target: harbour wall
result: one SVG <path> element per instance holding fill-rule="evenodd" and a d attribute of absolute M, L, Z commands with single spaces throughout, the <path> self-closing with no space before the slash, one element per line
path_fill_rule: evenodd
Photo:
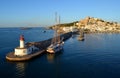
<path fill-rule="evenodd" d="M 44 40 L 44 41 L 39 41 L 39 42 L 30 42 L 25 44 L 25 45 L 34 45 L 34 46 L 37 46 L 39 48 L 39 51 L 33 53 L 28 55 L 25 55 L 25 56 L 16 56 L 14 55 L 14 52 L 10 52 L 6 55 L 6 59 L 10 61 L 26 61 L 29 60 L 37 56 L 40 55 L 46 52 L 46 49 L 51 43 L 52 42 L 53 38 L 51 38 L 47 40 Z M 68 39 L 72 36 L 72 32 L 69 32 L 69 33 L 65 33 L 61 35 L 60 36 L 61 39 L 63 39 L 63 41 L 65 41 Z M 55 37 L 54 37 L 55 38 Z"/>

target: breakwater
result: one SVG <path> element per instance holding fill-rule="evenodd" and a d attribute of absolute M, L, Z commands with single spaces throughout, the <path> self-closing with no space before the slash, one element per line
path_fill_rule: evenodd
<path fill-rule="evenodd" d="M 29 60 L 33 58 L 46 52 L 46 48 L 50 45 L 52 40 L 54 39 L 52 38 L 50 38 L 50 39 L 42 41 L 36 42 L 32 42 L 26 43 L 27 46 L 34 45 L 38 47 L 39 49 L 39 51 L 37 51 L 28 55 L 22 56 L 16 56 L 15 57 L 14 52 L 11 52 L 6 55 L 6 59 L 10 61 L 24 61 Z M 72 35 L 72 34 L 70 31 L 69 33 L 65 33 L 61 35 L 60 34 L 60 38 L 63 38 L 63 41 L 65 41 L 71 37 Z"/>

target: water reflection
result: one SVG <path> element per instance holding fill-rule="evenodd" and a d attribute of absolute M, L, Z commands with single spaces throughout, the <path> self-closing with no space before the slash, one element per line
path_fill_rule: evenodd
<path fill-rule="evenodd" d="M 54 54 L 49 54 L 49 53 L 47 53 L 47 59 L 50 64 L 52 64 L 51 68 L 52 68 L 52 73 L 54 73 L 54 78 L 60 78 L 61 75 L 60 72 L 61 72 L 61 61 L 60 60 L 61 60 L 61 56 L 63 52 L 59 52 Z M 53 75 L 53 74 L 52 75 Z"/>
<path fill-rule="evenodd" d="M 62 51 L 54 54 L 47 53 L 47 59 L 49 63 L 54 63 L 54 62 L 56 58 L 59 59 L 61 54 L 62 54 Z"/>
<path fill-rule="evenodd" d="M 73 38 L 73 39 L 77 37 L 77 35 L 76 34 L 72 34 L 71 38 Z"/>
<path fill-rule="evenodd" d="M 16 67 L 16 78 L 21 78 L 25 77 L 25 73 L 26 63 L 24 62 L 17 62 L 16 65 L 15 69 Z"/>
<path fill-rule="evenodd" d="M 47 53 L 47 58 L 48 62 L 53 63 L 54 61 L 55 54 L 51 54 Z"/>

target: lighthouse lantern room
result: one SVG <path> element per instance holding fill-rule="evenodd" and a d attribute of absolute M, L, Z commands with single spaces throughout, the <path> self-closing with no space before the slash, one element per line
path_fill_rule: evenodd
<path fill-rule="evenodd" d="M 20 37 L 20 48 L 24 48 L 24 40 L 25 42 L 24 37 L 22 34 Z"/>

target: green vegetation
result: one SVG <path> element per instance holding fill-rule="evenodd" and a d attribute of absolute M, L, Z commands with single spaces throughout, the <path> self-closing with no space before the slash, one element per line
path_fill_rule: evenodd
<path fill-rule="evenodd" d="M 76 23 L 78 23 L 78 21 L 74 21 L 76 22 L 69 23 L 59 24 L 56 26 L 62 27 L 66 27 L 75 26 Z M 51 26 L 50 25 L 49 29 L 53 29 L 54 26 L 55 28 L 55 25 Z"/>
<path fill-rule="evenodd" d="M 76 22 L 68 23 L 60 24 L 61 27 L 64 27 L 75 26 L 76 23 L 78 23 L 78 21 L 74 21 Z"/>

